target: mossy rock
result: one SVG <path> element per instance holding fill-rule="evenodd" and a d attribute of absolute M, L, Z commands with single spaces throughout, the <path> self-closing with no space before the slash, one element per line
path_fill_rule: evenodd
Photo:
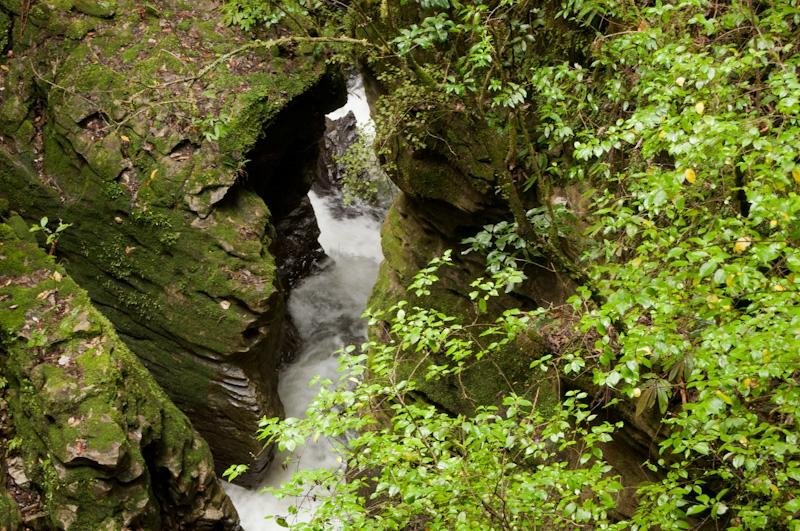
<path fill-rule="evenodd" d="M 19 28 L 25 28 L 23 33 L 14 35 L 14 45 L 19 44 L 23 46 L 30 45 L 40 41 L 44 37 L 64 37 L 70 39 L 78 39 L 83 37 L 95 27 L 96 18 L 78 10 L 75 5 L 80 2 L 87 4 L 108 4 L 111 0 L 100 0 L 93 2 L 86 0 L 38 0 L 34 2 L 24 2 L 20 0 L 1 0 L 0 6 L 18 18 L 24 14 L 25 24 L 19 24 Z M 95 10 L 101 11 L 101 7 L 96 5 Z"/>
<path fill-rule="evenodd" d="M 0 531 L 13 531 L 22 527 L 22 518 L 19 509 L 11 496 L 4 488 L 0 487 Z"/>
<path fill-rule="evenodd" d="M 406 146 L 402 139 L 396 137 L 391 145 L 396 169 L 391 176 L 398 187 L 410 196 L 423 199 L 443 201 L 463 212 L 480 216 L 484 211 L 498 207 L 499 198 L 495 193 L 497 168 L 504 168 L 503 160 L 505 147 L 502 136 L 465 122 L 464 116 L 450 117 L 446 124 L 433 124 L 434 135 L 446 141 L 433 140 L 426 149 L 413 149 Z"/>
<path fill-rule="evenodd" d="M 383 262 L 369 304 L 375 310 L 384 309 L 401 300 L 409 300 L 409 305 L 435 309 L 466 324 L 477 321 L 492 322 L 503 310 L 518 306 L 536 307 L 536 301 L 509 297 L 500 297 L 490 305 L 488 314 L 478 315 L 467 294 L 474 279 L 484 274 L 484 263 L 477 253 L 462 255 L 459 239 L 469 234 L 471 221 L 469 216 L 459 215 L 457 209 L 444 207 L 441 203 L 428 203 L 401 193 L 389 210 L 382 231 Z M 422 377 L 432 363 L 445 363 L 444 358 L 433 356 L 422 361 L 418 353 L 406 352 L 398 366 L 401 377 L 413 377 L 422 393 L 432 402 L 453 413 L 472 414 L 476 406 L 497 404 L 502 396 L 512 392 L 537 398 L 539 407 L 551 407 L 559 399 L 552 374 L 530 371 L 530 364 L 549 352 L 535 332 L 523 333 L 512 343 L 478 361 L 471 362 L 458 378 L 450 376 L 435 380 L 427 380 Z M 406 289 L 418 271 L 447 249 L 453 249 L 453 264 L 441 267 L 437 272 L 439 279 L 430 289 L 430 295 L 418 297 Z"/>
<path fill-rule="evenodd" d="M 219 23 L 219 4 L 211 0 L 163 2 L 154 5 L 126 0 L 52 0 L 33 3 L 23 35 L 15 39 L 13 57 L 1 57 L 0 84 L 11 97 L 0 99 L 0 185 L 11 206 L 30 224 L 45 216 L 73 224 L 56 246 L 69 272 L 115 325 L 119 333 L 212 446 L 219 470 L 257 454 L 246 481 L 256 482 L 271 458 L 252 437 L 260 417 L 284 414 L 277 392 L 277 370 L 285 349 L 285 295 L 270 248 L 274 219 L 267 205 L 271 198 L 255 192 L 259 175 L 244 183 L 242 168 L 255 144 L 270 146 L 271 124 L 289 122 L 306 135 L 302 143 L 313 146 L 321 112 L 341 104 L 340 83 L 321 57 L 256 48 L 215 61 L 252 41 L 247 35 Z M 2 0 L 2 5 L 19 20 L 20 2 Z M 291 104 L 309 93 L 316 99 L 312 106 Z M 281 178 L 305 179 L 292 173 Z"/>
<path fill-rule="evenodd" d="M 559 403 L 557 380 L 552 372 L 531 371 L 530 365 L 548 352 L 535 333 L 523 334 L 510 344 L 478 361 L 468 360 L 467 366 L 457 377 L 452 375 L 428 380 L 423 377 L 433 363 L 442 364 L 448 361 L 442 356 L 432 356 L 421 363 L 419 357 L 410 352 L 404 354 L 397 366 L 397 377 L 415 380 L 419 390 L 429 401 L 454 414 L 474 415 L 477 407 L 491 405 L 497 406 L 502 402 L 502 398 L 512 393 L 535 399 L 537 408 L 545 413 Z"/>
<path fill-rule="evenodd" d="M 117 336 L 110 322 L 92 305 L 86 292 L 79 288 L 62 267 L 31 242 L 20 240 L 11 226 L 2 223 L 0 230 L 0 335 L 3 339 L 0 366 L 11 390 L 8 400 L 11 422 L 18 437 L 27 475 L 42 496 L 52 529 L 187 528 L 214 526 L 221 529 L 238 529 L 238 517 L 216 478 L 210 451 L 184 415 L 172 403 L 141 364 Z"/>
<path fill-rule="evenodd" d="M 115 14 L 117 7 L 117 0 L 74 0 L 74 9 L 85 14 L 97 17 L 110 17 Z"/>

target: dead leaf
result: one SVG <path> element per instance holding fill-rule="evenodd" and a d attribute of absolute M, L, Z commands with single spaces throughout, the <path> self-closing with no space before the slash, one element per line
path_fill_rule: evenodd
<path fill-rule="evenodd" d="M 73 333 L 87 331 L 91 328 L 91 324 L 89 320 L 87 312 L 83 312 L 78 318 L 78 322 L 73 328 Z"/>
<path fill-rule="evenodd" d="M 740 237 L 736 242 L 734 246 L 734 253 L 742 253 L 746 250 L 751 246 L 752 242 L 751 238 L 747 237 Z"/>
<path fill-rule="evenodd" d="M 51 295 L 57 292 L 58 291 L 54 289 L 52 290 L 46 290 L 38 294 L 36 298 L 38 300 L 43 300 L 47 298 Z"/>

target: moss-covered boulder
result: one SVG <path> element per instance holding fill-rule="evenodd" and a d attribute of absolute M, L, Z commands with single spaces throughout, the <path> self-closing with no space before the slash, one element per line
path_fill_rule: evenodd
<path fill-rule="evenodd" d="M 381 234 L 384 258 L 370 302 L 372 309 L 387 308 L 399 300 L 409 300 L 421 306 L 435 308 L 466 323 L 479 321 L 490 322 L 504 310 L 511 308 L 533 309 L 541 306 L 562 305 L 574 287 L 569 278 L 533 264 L 526 269 L 528 280 L 513 291 L 493 301 L 488 314 L 480 315 L 469 295 L 472 281 L 486 274 L 485 257 L 477 253 L 461 253 L 467 248 L 461 241 L 476 234 L 487 224 L 514 220 L 507 199 L 499 190 L 497 173 L 505 167 L 504 158 L 507 147 L 501 135 L 469 122 L 464 113 L 450 113 L 446 122 L 428 124 L 435 130 L 424 149 L 407 141 L 400 133 L 390 139 L 391 150 L 387 157 L 390 177 L 401 190 L 388 212 Z M 433 402 L 453 412 L 468 413 L 477 405 L 494 403 L 497 397 L 510 392 L 539 394 L 541 404 L 550 403 L 557 398 L 556 387 L 529 370 L 529 365 L 548 351 L 533 331 L 514 345 L 473 364 L 460 376 L 418 382 L 422 391 Z M 454 249 L 452 264 L 437 271 L 439 279 L 425 300 L 419 300 L 406 289 L 418 271 L 447 249 Z M 426 365 L 444 361 L 421 358 L 419 354 L 408 353 L 406 362 L 400 366 L 423 371 Z M 373 82 L 373 92 L 392 89 Z"/>
<path fill-rule="evenodd" d="M 34 3 L 0 0 L 0 10 L 14 20 L 13 53 L 0 59 L 0 190 L 29 224 L 45 216 L 73 224 L 56 247 L 72 277 L 87 290 L 98 308 L 113 321 L 120 335 L 209 442 L 219 468 L 250 460 L 252 473 L 243 480 L 255 482 L 271 458 L 252 437 L 259 417 L 283 414 L 277 390 L 277 365 L 287 354 L 284 290 L 278 277 L 274 248 L 281 235 L 273 229 L 298 205 L 309 184 L 309 170 L 316 162 L 316 142 L 324 128 L 324 114 L 341 102 L 340 81 L 318 60 L 296 47 L 244 49 L 252 41 L 220 23 L 219 3 L 211 0 L 173 0 L 165 2 L 42 0 Z M 259 160 L 255 168 L 245 163 L 248 159 Z"/>
<path fill-rule="evenodd" d="M 55 262 L 32 242 L 21 240 L 13 228 L 5 224 L 0 225 L 0 358 L 7 415 L 4 422 L 12 427 L 16 444 L 4 447 L 4 463 L 16 462 L 20 470 L 10 476 L 15 488 L 37 492 L 45 513 L 49 529 L 204 529 L 238 529 L 238 517 L 215 475 L 209 447 L 116 334 L 110 322 L 91 304 L 88 295 Z M 16 514 L 0 491 L 0 527 Z"/>

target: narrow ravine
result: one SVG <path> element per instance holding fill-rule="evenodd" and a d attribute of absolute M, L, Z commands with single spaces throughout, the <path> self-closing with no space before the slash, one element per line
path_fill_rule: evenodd
<path fill-rule="evenodd" d="M 321 233 L 319 240 L 328 258 L 321 271 L 307 278 L 293 289 L 289 301 L 289 310 L 302 338 L 302 347 L 295 361 L 284 370 L 280 378 L 279 392 L 288 417 L 302 416 L 318 389 L 308 383 L 316 376 L 335 379 L 337 375 L 336 351 L 345 345 L 361 343 L 365 338 L 366 326 L 360 316 L 364 310 L 382 259 L 380 244 L 380 223 L 372 213 L 352 214 L 352 207 L 345 216 L 339 194 L 321 196 L 312 191 L 309 195 Z M 313 513 L 314 504 L 310 500 L 286 499 L 278 500 L 260 489 L 250 490 L 227 484 L 226 489 L 239 513 L 245 531 L 284 529 L 272 519 L 264 520 L 267 515 L 287 515 L 289 506 L 300 503 L 301 509 L 300 519 Z M 326 440 L 322 440 L 315 444 L 302 447 L 293 454 L 278 454 L 271 465 L 264 487 L 275 487 L 288 480 L 297 469 L 339 466 Z M 350 85 L 348 104 L 334 114 L 337 118 L 352 109 L 361 125 L 370 119 L 362 86 L 357 82 Z"/>

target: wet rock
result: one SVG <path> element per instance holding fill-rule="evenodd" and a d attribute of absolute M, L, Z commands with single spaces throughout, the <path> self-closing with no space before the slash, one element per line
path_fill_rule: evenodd
<path fill-rule="evenodd" d="M 14 457 L 7 460 L 7 472 L 14 482 L 19 486 L 24 488 L 30 486 L 30 481 L 25 472 L 23 462 L 20 457 Z"/>
<path fill-rule="evenodd" d="M 357 122 L 355 116 L 352 111 L 337 119 L 326 118 L 322 147 L 319 159 L 319 175 L 314 184 L 314 190 L 321 195 L 341 192 L 344 169 L 337 161 L 357 139 Z"/>
<path fill-rule="evenodd" d="M 280 265 L 279 274 L 288 285 L 292 286 L 315 270 L 319 263 L 325 258 L 325 254 L 318 242 L 320 231 L 314 213 L 313 208 L 307 196 L 304 196 L 296 207 L 282 218 L 275 226 L 276 236 L 275 243 L 272 249 L 277 261 Z"/>

